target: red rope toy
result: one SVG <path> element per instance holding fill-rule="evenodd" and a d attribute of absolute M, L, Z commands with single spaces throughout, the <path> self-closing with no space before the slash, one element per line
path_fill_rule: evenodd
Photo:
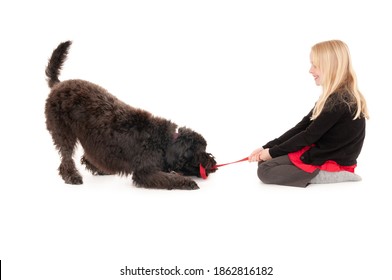
<path fill-rule="evenodd" d="M 218 169 L 216 168 L 220 167 L 231 164 L 238 163 L 243 161 L 247 161 L 249 158 L 247 157 L 236 161 L 223 164 L 216 165 L 211 168 L 214 169 Z M 200 174 L 203 179 L 207 179 L 207 176 L 205 168 L 200 164 L 199 166 L 200 170 Z"/>

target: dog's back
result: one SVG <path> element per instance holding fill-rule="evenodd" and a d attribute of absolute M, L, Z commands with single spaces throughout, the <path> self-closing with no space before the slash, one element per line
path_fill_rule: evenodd
<path fill-rule="evenodd" d="M 60 102 L 63 104 L 58 104 L 63 113 L 67 114 L 69 110 L 73 110 L 77 109 L 75 105 L 84 106 L 93 105 L 98 108 L 105 108 L 111 110 L 110 106 L 117 107 L 127 107 L 128 105 L 122 102 L 108 92 L 103 88 L 90 82 L 82 80 L 68 80 L 60 82 L 59 78 L 60 72 L 68 54 L 69 49 L 72 43 L 70 40 L 59 44 L 53 52 L 49 60 L 45 73 L 47 77 L 47 81 L 49 86 L 52 90 L 47 100 L 47 103 L 56 103 Z M 73 105 L 67 109 L 67 104 Z"/>
<path fill-rule="evenodd" d="M 88 124 L 93 124 L 93 128 L 102 127 L 105 123 L 109 122 L 114 118 L 118 121 L 125 120 L 133 108 L 127 104 L 121 101 L 100 86 L 85 80 L 75 79 L 60 81 L 59 78 L 60 72 L 64 63 L 67 58 L 68 51 L 71 45 L 71 41 L 67 41 L 60 44 L 53 52 L 45 71 L 47 77 L 47 81 L 51 91 L 46 101 L 45 111 L 47 122 L 47 127 L 49 131 L 53 131 L 52 119 L 62 120 L 71 126 L 78 127 L 83 133 L 89 130 Z"/>

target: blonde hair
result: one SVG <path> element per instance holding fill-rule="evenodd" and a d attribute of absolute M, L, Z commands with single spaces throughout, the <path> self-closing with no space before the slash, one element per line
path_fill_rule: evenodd
<path fill-rule="evenodd" d="M 332 40 L 330 41 L 321 42 L 311 47 L 311 61 L 314 66 L 320 69 L 323 76 L 322 85 L 322 92 L 313 110 L 313 113 L 311 119 L 313 120 L 318 117 L 323 109 L 327 99 L 333 94 L 340 92 L 348 92 L 351 96 L 351 102 L 346 100 L 345 101 L 352 109 L 351 105 L 356 105 L 356 110 L 353 119 L 361 118 L 362 117 L 369 118 L 366 101 L 364 97 L 358 88 L 356 75 L 352 65 L 348 46 L 343 42 L 339 40 Z"/>

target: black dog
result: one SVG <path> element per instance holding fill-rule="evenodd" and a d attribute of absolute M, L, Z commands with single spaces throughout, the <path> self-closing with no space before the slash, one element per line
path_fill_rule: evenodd
<path fill-rule="evenodd" d="M 216 170 L 214 157 L 206 151 L 207 143 L 201 135 L 188 128 L 182 127 L 177 130 L 177 125 L 168 120 L 154 116 L 149 112 L 129 106 L 116 98 L 98 85 L 82 80 L 69 80 L 60 82 L 58 78 L 63 64 L 66 59 L 71 42 L 67 41 L 60 44 L 53 52 L 46 69 L 47 80 L 51 91 L 46 101 L 45 112 L 47 129 L 51 133 L 53 141 L 61 156 L 61 163 L 59 167 L 59 173 L 67 184 L 83 184 L 82 177 L 76 168 L 73 158 L 74 149 L 78 141 L 84 149 L 84 154 L 81 160 L 82 164 L 95 175 L 115 174 L 128 175 L 132 174 L 132 179 L 137 186 L 149 188 L 174 189 L 198 189 L 196 182 L 186 176 L 201 176 L 200 170 L 204 169 L 207 175 Z"/>

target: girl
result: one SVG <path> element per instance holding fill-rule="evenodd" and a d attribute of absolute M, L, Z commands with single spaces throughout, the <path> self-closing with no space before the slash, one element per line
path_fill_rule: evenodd
<path fill-rule="evenodd" d="M 316 85 L 322 87 L 322 93 L 312 110 L 295 126 L 279 137 L 252 152 L 249 158 L 250 162 L 258 161 L 258 176 L 262 182 L 269 184 L 276 184 L 292 186 L 305 187 L 310 183 L 326 183 L 362 180 L 359 176 L 354 173 L 358 157 L 361 151 L 365 135 L 365 119 L 369 118 L 365 98 L 358 89 L 356 76 L 352 67 L 349 49 L 344 42 L 337 40 L 332 40 L 319 43 L 312 47 L 310 56 L 311 62 L 311 67 L 309 72 L 313 75 Z"/>

